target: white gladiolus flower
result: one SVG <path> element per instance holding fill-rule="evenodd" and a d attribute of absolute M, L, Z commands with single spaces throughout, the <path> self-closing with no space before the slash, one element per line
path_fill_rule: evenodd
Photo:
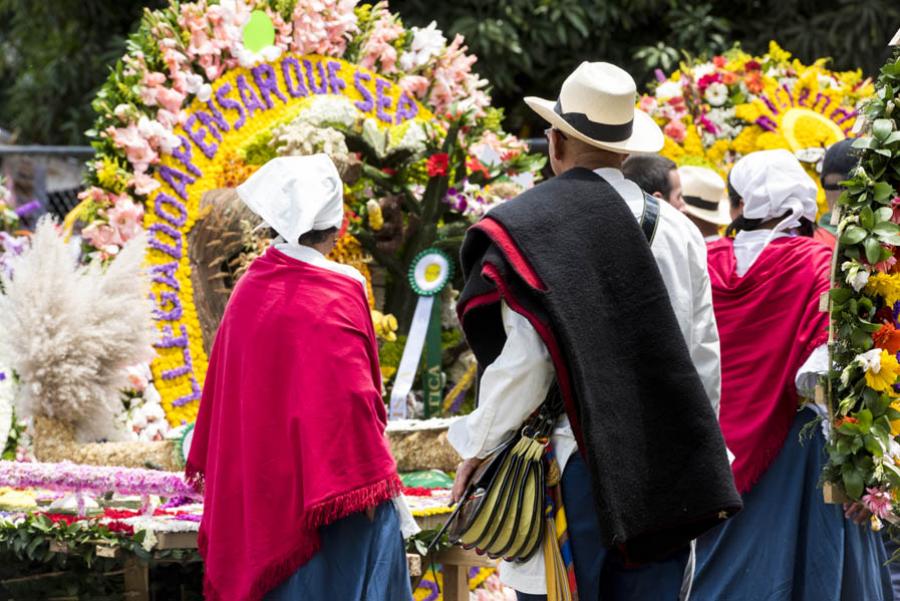
<path fill-rule="evenodd" d="M 880 372 L 881 364 L 881 357 L 882 349 L 878 348 L 874 348 L 864 353 L 857 355 L 854 361 L 866 371 L 870 371 L 876 374 Z"/>

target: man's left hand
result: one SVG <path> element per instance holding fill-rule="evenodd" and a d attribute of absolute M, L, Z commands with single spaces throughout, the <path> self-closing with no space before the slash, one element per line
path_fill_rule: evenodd
<path fill-rule="evenodd" d="M 456 475 L 451 494 L 451 499 L 453 503 L 459 502 L 465 493 L 466 489 L 473 474 L 483 461 L 483 459 L 475 458 L 471 458 L 459 464 Z"/>

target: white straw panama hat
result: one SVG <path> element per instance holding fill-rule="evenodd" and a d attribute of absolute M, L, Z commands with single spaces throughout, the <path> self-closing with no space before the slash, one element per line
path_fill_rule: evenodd
<path fill-rule="evenodd" d="M 678 171 L 682 186 L 682 193 L 685 205 L 685 211 L 698 219 L 717 225 L 727 225 L 731 223 L 729 207 L 729 202 L 726 196 L 726 185 L 723 179 L 712 169 L 696 166 L 683 166 L 678 168 Z"/>
<path fill-rule="evenodd" d="M 663 133 L 651 117 L 635 107 L 637 95 L 635 82 L 627 72 L 612 64 L 601 62 L 583 62 L 564 81 L 558 99 L 553 101 L 535 97 L 525 97 L 525 103 L 556 129 L 589 145 L 620 154 L 641 153 L 655 153 L 662 149 L 664 142 Z"/>

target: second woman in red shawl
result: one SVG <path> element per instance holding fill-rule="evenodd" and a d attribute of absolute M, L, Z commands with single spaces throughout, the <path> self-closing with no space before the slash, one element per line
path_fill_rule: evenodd
<path fill-rule="evenodd" d="M 740 160 L 731 171 L 732 197 L 742 212 L 728 230 L 737 235 L 709 244 L 708 263 L 721 344 L 722 378 L 720 421 L 727 445 L 736 457 L 733 466 L 736 484 L 744 503 L 744 511 L 699 539 L 692 601 L 830 601 L 849 600 L 886 601 L 891 599 L 883 545 L 878 535 L 846 518 L 840 505 L 825 505 L 818 481 L 825 459 L 823 432 L 814 422 L 821 410 L 811 400 L 818 375 L 828 370 L 827 313 L 819 312 L 819 299 L 830 287 L 831 250 L 810 237 L 816 213 L 816 186 L 792 154 L 784 150 L 756 152 Z M 801 430 L 808 424 L 807 435 L 801 442 Z"/>

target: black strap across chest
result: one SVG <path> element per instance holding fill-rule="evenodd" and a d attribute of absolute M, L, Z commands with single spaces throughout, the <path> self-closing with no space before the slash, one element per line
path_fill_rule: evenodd
<path fill-rule="evenodd" d="M 655 235 L 659 220 L 660 212 L 660 208 L 659 199 L 644 192 L 644 206 L 641 218 L 641 228 L 649 244 L 652 245 Z"/>

